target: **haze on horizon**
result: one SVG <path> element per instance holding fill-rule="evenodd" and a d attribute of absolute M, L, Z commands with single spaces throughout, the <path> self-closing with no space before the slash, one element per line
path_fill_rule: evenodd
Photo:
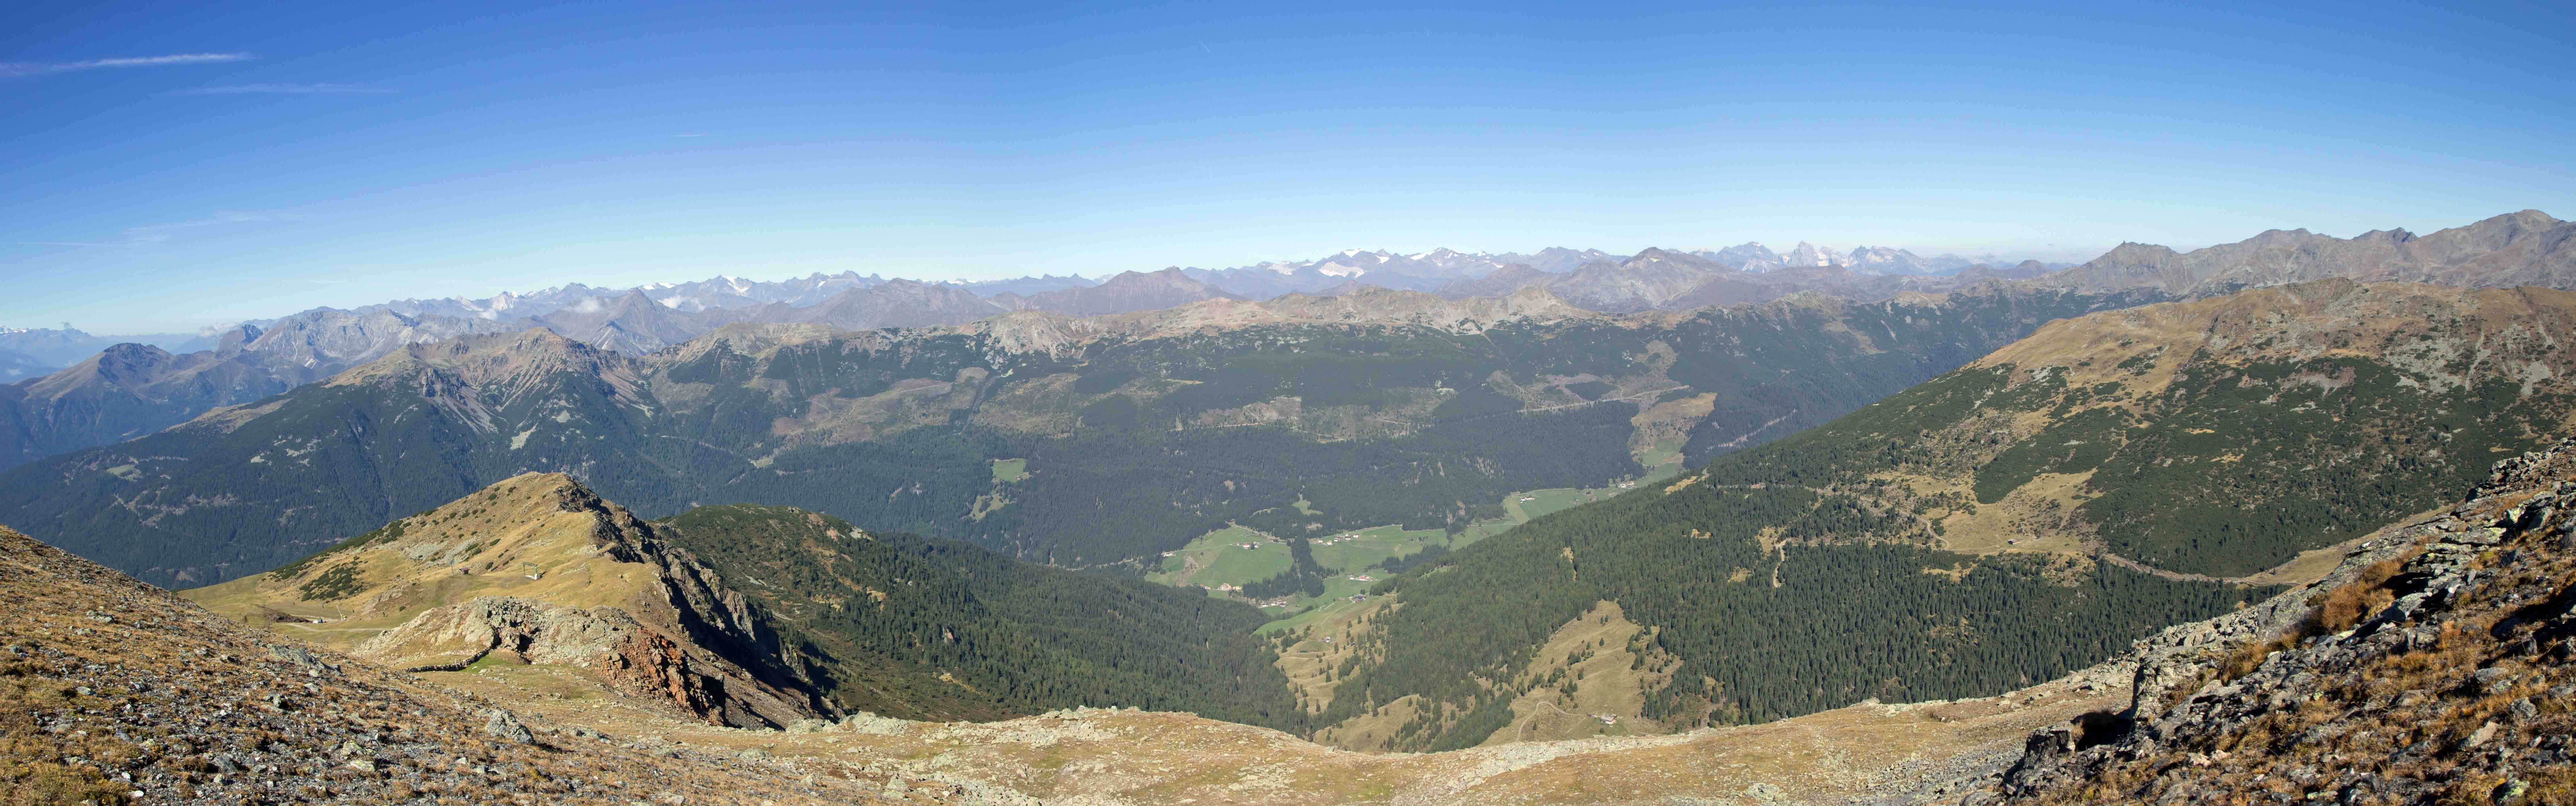
<path fill-rule="evenodd" d="M 2124 240 L 2188 248 L 2296 227 L 2342 236 L 2394 226 L 2425 232 L 2529 207 L 2569 216 L 2576 172 L 2564 149 L 2576 121 L 2576 58 L 2555 39 L 2576 24 L 2567 5 L 2016 8 L 1876 4 L 1580 8 L 1479 4 L 1336 7 L 637 8 L 603 3 L 398 10 L 303 2 L 217 10 L 182 4 L 56 4 L 0 11 L 0 220 L 0 324 L 146 333 L 406 297 L 484 296 L 577 282 L 619 287 L 724 274 L 764 279 L 843 270 L 933 280 L 1245 265 L 1353 249 L 1718 248 L 1746 241 L 2081 260 Z"/>

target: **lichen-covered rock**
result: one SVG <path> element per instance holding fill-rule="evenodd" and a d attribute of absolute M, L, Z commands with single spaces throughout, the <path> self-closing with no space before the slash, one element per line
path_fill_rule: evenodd
<path fill-rule="evenodd" d="M 483 728 L 484 733 L 503 741 L 520 744 L 532 744 L 536 742 L 533 732 L 518 720 L 511 712 L 501 709 L 494 709 L 489 713 L 489 717 Z"/>

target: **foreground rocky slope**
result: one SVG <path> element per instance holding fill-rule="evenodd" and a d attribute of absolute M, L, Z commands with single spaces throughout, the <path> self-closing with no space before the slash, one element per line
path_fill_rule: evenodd
<path fill-rule="evenodd" d="M 983 725 L 855 714 L 755 730 L 713 724 L 660 698 L 541 662 L 489 662 L 462 670 L 401 673 L 307 643 L 347 624 L 263 620 L 252 629 L 76 557 L 0 529 L 0 771 L 13 803 L 914 803 L 1062 803 L 1066 806 L 1178 806 L 1182 803 L 1423 803 L 1829 803 L 1933 791 L 1947 780 L 1991 772 L 2030 731 L 2123 702 L 2124 670 L 2100 670 L 1985 700 L 1844 708 L 1795 721 L 1665 736 L 1615 736 L 1431 754 L 1346 753 L 1273 731 L 1175 713 L 1082 707 Z"/>
<path fill-rule="evenodd" d="M 884 778 L 815 777 L 767 763 L 617 738 L 514 711 L 296 641 L 255 632 L 102 567 L 0 527 L 0 788 L 0 801 L 31 804 L 446 803 L 878 803 Z"/>
<path fill-rule="evenodd" d="M 2136 685 L 2130 706 L 2032 736 L 2026 755 L 1992 791 L 1971 796 L 1967 802 L 2055 803 L 2247 801 L 2365 803 L 2567 803 L 2576 800 L 2576 676 L 2569 667 L 2576 658 L 2576 440 L 2498 463 L 2493 477 L 2457 506 L 2376 535 L 2333 577 L 2236 614 L 2168 631 L 2138 647 Z"/>

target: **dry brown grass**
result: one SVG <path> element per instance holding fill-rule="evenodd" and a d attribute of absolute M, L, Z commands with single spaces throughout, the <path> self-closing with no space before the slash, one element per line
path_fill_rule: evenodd
<path fill-rule="evenodd" d="M 2417 552 L 2410 552 L 2408 556 L 2386 560 L 2365 567 L 2353 581 L 2321 596 L 2311 602 L 2317 609 L 2306 626 L 2310 635 L 2339 633 L 2356 625 L 2363 619 L 2378 612 L 2394 602 L 2395 595 L 2385 584 L 2403 570 L 2405 560 Z"/>
<path fill-rule="evenodd" d="M 2216 669 L 2216 679 L 2232 682 L 2254 671 L 2273 652 L 2289 649 L 2312 637 L 2342 632 L 2393 603 L 2395 596 L 2387 587 L 2388 582 L 2403 570 L 2406 561 L 2421 553 L 2420 546 L 2400 556 L 2379 562 L 2365 568 L 2351 582 L 2311 598 L 2308 602 L 2314 609 L 2308 617 L 2280 635 L 2268 640 L 2248 643 L 2229 653 Z M 2169 704 L 2188 696 L 2193 686 L 2183 686 L 2167 694 Z"/>

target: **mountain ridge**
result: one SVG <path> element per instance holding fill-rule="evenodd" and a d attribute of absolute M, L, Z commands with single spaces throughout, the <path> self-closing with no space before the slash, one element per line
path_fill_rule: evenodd
<path fill-rule="evenodd" d="M 2576 223 L 2561 221 L 2537 210 L 2524 210 L 2418 236 L 2401 229 L 2374 231 L 2345 240 L 2298 230 L 2270 230 L 2242 241 L 2180 253 L 2162 246 L 2126 242 L 2093 261 L 2045 276 L 2038 281 L 2061 287 L 2096 290 L 2150 286 L 2174 295 L 2220 294 L 2231 288 L 2264 286 L 2334 277 L 2370 282 L 2393 281 L 2476 287 L 2538 286 L 2564 289 L 2576 286 Z"/>

